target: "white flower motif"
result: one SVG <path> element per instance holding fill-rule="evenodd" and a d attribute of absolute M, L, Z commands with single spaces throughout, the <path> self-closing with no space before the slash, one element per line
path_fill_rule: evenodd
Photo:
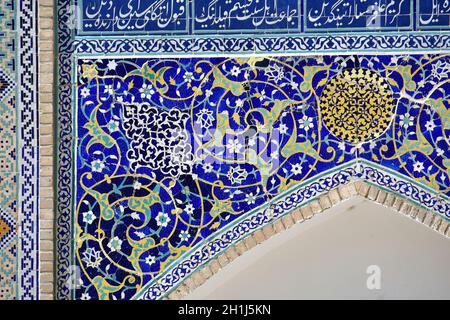
<path fill-rule="evenodd" d="M 251 192 L 247 194 L 246 197 L 247 204 L 250 205 L 255 204 L 256 200 L 256 195 L 255 195 Z"/>
<path fill-rule="evenodd" d="M 424 167 L 423 163 L 419 161 L 416 161 L 413 166 L 413 170 L 416 172 L 420 172 L 423 171 Z"/>
<path fill-rule="evenodd" d="M 212 90 L 208 89 L 205 91 L 205 95 L 208 99 L 211 95 L 212 96 L 213 93 Z"/>
<path fill-rule="evenodd" d="M 91 300 L 91 298 L 89 294 L 90 293 L 84 293 L 82 294 L 80 299 L 83 300 Z"/>
<path fill-rule="evenodd" d="M 158 216 L 156 218 L 157 225 L 162 227 L 166 227 L 171 220 L 167 213 L 161 212 L 159 212 Z"/>
<path fill-rule="evenodd" d="M 448 62 L 444 62 L 440 60 L 437 61 L 437 62 L 432 65 L 432 75 L 436 78 L 440 80 L 447 78 L 450 71 L 450 65 Z"/>
<path fill-rule="evenodd" d="M 299 83 L 297 82 L 291 81 L 290 85 L 293 90 L 297 90 L 299 85 Z"/>
<path fill-rule="evenodd" d="M 110 60 L 107 65 L 108 69 L 111 70 L 115 70 L 117 66 L 117 62 L 116 64 L 115 60 Z"/>
<path fill-rule="evenodd" d="M 191 72 L 185 72 L 185 74 L 183 76 L 184 80 L 188 83 L 190 84 L 192 82 L 193 78 L 193 73 Z"/>
<path fill-rule="evenodd" d="M 393 56 L 391 59 L 391 64 L 396 65 L 398 64 L 399 58 L 398 56 Z"/>
<path fill-rule="evenodd" d="M 87 223 L 89 226 L 96 218 L 92 211 L 90 209 L 89 211 L 82 213 L 83 217 L 83 222 Z"/>
<path fill-rule="evenodd" d="M 154 264 L 156 262 L 156 258 L 154 256 L 150 255 L 146 257 L 145 262 L 147 264 L 150 266 Z"/>
<path fill-rule="evenodd" d="M 234 154 L 235 153 L 239 153 L 241 148 L 243 147 L 242 145 L 236 137 L 235 139 L 229 140 L 226 146 L 230 153 Z"/>
<path fill-rule="evenodd" d="M 299 123 L 299 127 L 307 132 L 310 129 L 314 128 L 313 120 L 312 117 L 304 116 L 303 117 L 303 118 L 298 121 Z"/>
<path fill-rule="evenodd" d="M 213 115 L 213 111 L 205 108 L 203 108 L 197 115 L 196 123 L 199 124 L 202 129 L 207 129 L 211 127 L 213 123 L 214 119 Z"/>
<path fill-rule="evenodd" d="M 291 170 L 292 174 L 297 175 L 301 174 L 302 172 L 302 165 L 298 163 L 297 163 L 293 165 L 292 164 Z"/>
<path fill-rule="evenodd" d="M 436 152 L 438 156 L 442 156 L 444 153 L 444 152 L 441 148 L 437 148 L 436 151 Z"/>
<path fill-rule="evenodd" d="M 263 91 L 259 92 L 259 100 L 261 101 L 265 99 L 266 99 L 265 90 L 261 90 Z"/>
<path fill-rule="evenodd" d="M 186 205 L 185 209 L 184 209 L 186 213 L 190 215 L 193 214 L 193 213 L 195 209 L 193 205 L 191 204 L 187 204 L 189 205 Z"/>
<path fill-rule="evenodd" d="M 139 213 L 135 212 L 133 212 L 132 211 L 131 216 L 134 220 L 140 220 L 140 218 Z"/>
<path fill-rule="evenodd" d="M 430 120 L 426 122 L 425 126 L 426 130 L 432 132 L 436 126 L 434 122 L 431 120 Z"/>
<path fill-rule="evenodd" d="M 123 241 L 116 236 L 115 237 L 111 239 L 107 246 L 109 247 L 112 252 L 118 251 L 122 248 L 121 247 Z"/>
<path fill-rule="evenodd" d="M 343 151 L 347 150 L 346 149 L 346 143 L 343 141 L 342 141 L 338 143 L 338 148 Z"/>
<path fill-rule="evenodd" d="M 231 70 L 231 74 L 235 77 L 237 77 L 240 73 L 241 71 L 239 67 L 235 66 L 233 66 L 233 68 Z"/>
<path fill-rule="evenodd" d="M 133 184 L 133 189 L 136 190 L 141 190 L 139 189 L 143 186 L 142 185 L 137 179 Z"/>
<path fill-rule="evenodd" d="M 203 165 L 203 169 L 205 173 L 211 173 L 213 171 L 213 167 L 211 163 L 204 163 Z"/>
<path fill-rule="evenodd" d="M 371 141 L 370 141 L 369 145 L 369 149 L 374 149 L 376 147 L 377 143 L 373 140 Z"/>
<path fill-rule="evenodd" d="M 80 93 L 83 98 L 85 98 L 89 96 L 90 94 L 90 90 L 86 87 L 84 87 L 82 88 Z"/>
<path fill-rule="evenodd" d="M 279 132 L 282 134 L 286 134 L 288 130 L 288 128 L 285 124 L 281 124 L 279 127 Z"/>
<path fill-rule="evenodd" d="M 188 241 L 191 236 L 186 230 L 184 230 L 180 232 L 179 237 L 181 241 Z"/>
<path fill-rule="evenodd" d="M 227 174 L 228 179 L 230 180 L 232 184 L 241 183 L 247 178 L 248 174 L 248 172 L 244 169 L 239 166 L 235 167 L 230 167 L 230 168 Z"/>
<path fill-rule="evenodd" d="M 101 256 L 100 255 L 100 251 L 97 251 L 93 248 L 88 248 L 84 253 L 83 251 L 83 256 L 82 261 L 85 262 L 87 267 L 90 267 L 95 268 L 99 267 L 102 260 Z"/>
<path fill-rule="evenodd" d="M 140 89 L 139 90 L 140 94 L 141 92 L 141 98 L 151 99 L 152 95 L 156 92 L 155 91 L 152 86 L 153 85 L 144 83 Z"/>
<path fill-rule="evenodd" d="M 404 127 L 406 129 L 413 124 L 414 118 L 408 113 L 407 113 L 403 115 L 400 115 L 400 125 Z"/>
<path fill-rule="evenodd" d="M 316 56 L 316 57 L 315 59 L 317 64 L 322 64 L 324 63 L 323 56 Z"/>
<path fill-rule="evenodd" d="M 235 102 L 237 108 L 238 106 L 238 108 L 243 106 L 244 105 L 244 101 L 242 99 L 237 99 Z"/>
<path fill-rule="evenodd" d="M 91 167 L 93 172 L 103 172 L 101 171 L 105 168 L 105 164 L 100 160 L 98 159 L 91 162 Z"/>
<path fill-rule="evenodd" d="M 265 68 L 265 74 L 268 78 L 269 82 L 273 82 L 277 83 L 283 79 L 284 77 L 284 72 L 282 68 L 282 67 L 277 64 L 272 64 Z"/>
<path fill-rule="evenodd" d="M 107 126 L 110 132 L 114 132 L 119 130 L 119 122 L 117 121 L 112 120 L 108 122 Z"/>
<path fill-rule="evenodd" d="M 425 86 L 426 81 L 423 79 L 418 82 L 418 87 L 422 87 Z"/>

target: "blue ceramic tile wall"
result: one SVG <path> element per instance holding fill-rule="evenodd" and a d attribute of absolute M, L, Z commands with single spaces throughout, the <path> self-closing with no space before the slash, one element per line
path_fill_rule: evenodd
<path fill-rule="evenodd" d="M 356 179 L 362 179 L 405 198 L 447 222 L 450 216 L 449 189 L 449 77 L 450 73 L 447 2 L 416 0 L 295 1 L 229 0 L 194 1 L 178 0 L 142 1 L 59 0 L 58 49 L 58 140 L 57 285 L 59 298 L 92 299 L 162 299 L 200 267 L 246 236 L 328 191 Z"/>

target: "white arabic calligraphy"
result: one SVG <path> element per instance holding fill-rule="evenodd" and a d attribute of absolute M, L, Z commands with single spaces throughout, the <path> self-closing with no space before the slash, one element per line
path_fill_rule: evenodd
<path fill-rule="evenodd" d="M 222 28 L 229 28 L 235 21 L 250 21 L 254 27 L 258 27 L 264 24 L 267 25 L 274 25 L 284 21 L 289 23 L 294 21 L 292 19 L 298 15 L 298 9 L 287 6 L 287 10 L 278 10 L 278 0 L 268 1 L 270 0 L 243 0 L 235 2 L 231 8 L 227 8 L 231 1 L 225 1 L 211 0 L 208 4 L 203 6 L 200 15 L 195 17 L 195 22 L 200 23 L 202 28 L 206 28 L 217 25 Z"/>
<path fill-rule="evenodd" d="M 421 12 L 420 19 L 420 24 L 424 25 L 428 25 L 434 23 L 438 23 L 441 16 L 444 15 L 448 16 L 450 13 L 450 1 L 448 0 L 441 1 L 437 0 L 432 0 L 432 9 L 430 13 L 428 18 L 424 18 L 422 13 Z"/>
<path fill-rule="evenodd" d="M 88 24 L 89 27 L 94 27 L 98 30 L 107 30 L 111 29 L 120 31 L 127 30 L 142 30 L 146 29 L 147 25 L 152 22 L 156 22 L 158 29 L 164 29 L 174 23 L 179 24 L 181 19 L 186 19 L 185 14 L 185 0 L 158 0 L 147 6 L 144 0 L 128 0 L 127 2 L 114 0 L 88 0 L 84 5 L 84 19 L 93 22 Z"/>
<path fill-rule="evenodd" d="M 346 26 L 350 26 L 355 22 L 361 19 L 366 19 L 366 26 L 372 25 L 375 20 L 379 18 L 384 18 L 384 25 L 394 24 L 399 16 L 402 12 L 402 6 L 405 0 L 392 0 L 385 4 L 380 4 L 379 1 L 370 4 L 366 1 L 360 0 L 360 4 L 356 1 L 337 0 L 328 10 L 330 2 L 323 2 L 320 10 L 312 8 L 308 13 L 308 21 L 312 23 L 315 27 L 319 27 L 333 25 L 337 27 L 343 26 L 344 22 Z"/>

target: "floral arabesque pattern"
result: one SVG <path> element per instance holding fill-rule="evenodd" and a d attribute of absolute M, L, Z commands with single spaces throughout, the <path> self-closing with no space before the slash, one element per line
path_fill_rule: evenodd
<path fill-rule="evenodd" d="M 233 221 L 284 195 L 307 179 L 318 177 L 337 166 L 363 159 L 397 171 L 399 176 L 409 178 L 447 198 L 449 194 L 449 143 L 448 102 L 450 91 L 448 80 L 448 56 L 414 56 L 262 57 L 234 58 L 123 59 L 79 60 L 78 70 L 76 226 L 76 261 L 81 270 L 81 286 L 75 291 L 77 299 L 130 299 L 172 267 L 182 256 L 207 243 L 214 234 L 230 225 Z M 338 138 L 324 126 L 320 97 L 329 80 L 354 68 L 362 68 L 374 71 L 389 83 L 396 111 L 386 131 L 368 142 L 363 139 L 352 144 Z M 439 213 L 448 219 L 450 213 L 444 208 Z"/>

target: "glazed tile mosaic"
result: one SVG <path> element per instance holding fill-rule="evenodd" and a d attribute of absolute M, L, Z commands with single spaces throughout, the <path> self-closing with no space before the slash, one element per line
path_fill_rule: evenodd
<path fill-rule="evenodd" d="M 324 189 L 344 183 L 354 175 L 380 179 L 370 166 L 393 169 L 387 188 L 396 188 L 392 176 L 399 180 L 413 180 L 430 194 L 441 193 L 443 199 L 448 200 L 449 162 L 448 140 L 450 131 L 447 112 L 450 68 L 444 72 L 437 71 L 450 65 L 448 56 L 366 56 L 324 57 L 177 59 L 123 59 L 79 60 L 77 93 L 76 198 L 76 260 L 82 271 L 82 286 L 75 297 L 108 298 L 132 298 L 142 286 L 146 296 L 154 296 L 155 277 L 165 274 L 180 259 L 189 256 L 193 248 L 209 243 L 219 230 L 226 230 L 259 211 L 267 215 L 293 208 L 312 196 L 307 194 L 290 204 L 284 193 L 290 193 L 303 183 L 341 167 L 335 174 L 342 177 L 321 182 Z M 450 206 L 433 197 L 421 203 L 450 219 Z"/>
<path fill-rule="evenodd" d="M 59 0 L 59 23 L 58 161 L 57 264 L 58 298 L 91 299 L 162 299 L 198 269 L 250 234 L 335 188 L 360 179 L 400 196 L 446 220 L 450 220 L 449 181 L 450 177 L 449 140 L 450 56 L 443 52 L 448 47 L 444 2 L 404 1 L 195 1 L 103 2 L 85 0 L 75 4 Z M 412 48 L 430 53 L 399 54 Z"/>
<path fill-rule="evenodd" d="M 0 300 L 7 299 L 36 299 L 38 295 L 38 208 L 37 129 L 38 125 L 37 112 L 36 45 L 36 3 L 32 1 L 3 1 L 0 6 L 0 159 L 0 188 L 2 192 L 0 199 Z"/>

